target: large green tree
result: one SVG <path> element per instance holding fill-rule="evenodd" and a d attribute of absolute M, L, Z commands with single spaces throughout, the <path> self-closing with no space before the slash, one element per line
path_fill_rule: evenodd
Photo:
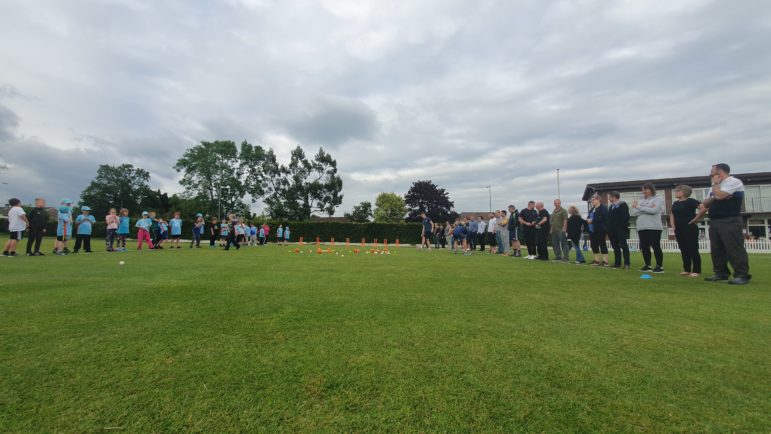
<path fill-rule="evenodd" d="M 403 223 L 408 210 L 402 197 L 394 193 L 387 193 L 385 192 L 378 195 L 375 202 L 374 219 L 375 223 Z"/>
<path fill-rule="evenodd" d="M 404 198 L 406 204 L 409 209 L 408 221 L 420 221 L 420 213 L 424 212 L 435 222 L 455 221 L 459 215 L 454 211 L 454 204 L 449 198 L 449 193 L 444 189 L 439 187 L 429 180 L 415 181 L 407 193 Z"/>
<path fill-rule="evenodd" d="M 263 154 L 262 163 L 262 187 L 265 193 L 264 202 L 269 214 L 274 218 L 296 220 L 309 220 L 313 214 L 320 213 L 332 216 L 335 210 L 342 202 L 342 179 L 338 174 L 336 161 L 321 148 L 312 159 L 308 159 L 302 148 L 298 146 L 291 153 L 290 161 L 288 165 L 279 164 L 273 151 L 269 150 Z"/>
<path fill-rule="evenodd" d="M 128 208 L 132 213 L 141 212 L 140 208 L 147 206 L 155 192 L 149 188 L 150 175 L 148 171 L 140 168 L 136 168 L 130 164 L 123 164 L 119 166 L 105 165 L 99 165 L 96 176 L 81 194 L 80 206 L 88 205 L 92 210 L 92 214 L 97 218 L 103 218 L 111 208 Z"/>
<path fill-rule="evenodd" d="M 229 212 L 242 212 L 249 207 L 242 200 L 248 193 L 253 203 L 263 195 L 262 162 L 266 154 L 261 146 L 254 146 L 245 141 L 239 147 L 232 141 L 216 141 L 210 142 L 202 141 L 200 144 L 187 149 L 174 167 L 179 172 L 184 173 L 180 183 L 185 189 L 186 198 L 208 199 L 208 211 L 213 214 Z"/>
<path fill-rule="evenodd" d="M 345 216 L 347 218 L 352 222 L 357 223 L 364 223 L 369 222 L 373 215 L 372 212 L 372 206 L 371 202 L 367 201 L 363 201 L 359 204 L 354 206 L 351 213 L 346 213 Z"/>

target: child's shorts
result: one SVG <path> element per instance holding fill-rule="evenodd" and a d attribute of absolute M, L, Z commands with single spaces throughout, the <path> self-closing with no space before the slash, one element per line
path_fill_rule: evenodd
<path fill-rule="evenodd" d="M 13 231 L 15 232 L 10 232 L 10 240 L 22 240 L 23 238 L 23 231 Z"/>
<path fill-rule="evenodd" d="M 171 235 L 171 238 L 177 240 L 181 238 L 181 235 L 177 234 L 178 235 Z"/>
<path fill-rule="evenodd" d="M 65 237 L 63 236 L 58 236 L 57 235 L 56 240 L 61 242 L 65 241 Z"/>

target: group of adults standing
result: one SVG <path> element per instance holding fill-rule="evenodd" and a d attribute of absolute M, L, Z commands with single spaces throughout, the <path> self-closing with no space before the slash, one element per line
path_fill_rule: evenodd
<path fill-rule="evenodd" d="M 665 202 L 652 183 L 644 183 L 641 188 L 642 198 L 629 204 L 622 200 L 619 191 L 610 192 L 606 205 L 599 194 L 594 194 L 590 200 L 590 209 L 585 220 L 576 206 L 563 209 L 560 199 L 554 200 L 554 210 L 549 214 L 541 201 L 529 201 L 526 209 L 520 211 L 513 205 L 490 214 L 486 221 L 480 216 L 445 226 L 432 224 L 425 228 L 424 243 L 433 235 L 435 244 L 444 246 L 445 238 L 453 236 L 453 229 L 461 224 L 470 249 L 484 251 L 486 246 L 490 246 L 490 252 L 522 258 L 521 243 L 525 245 L 528 254 L 524 258 L 534 260 L 549 260 L 548 241 L 551 241 L 556 261 L 570 262 L 570 251 L 575 250 L 575 264 L 586 264 L 581 245 L 587 231 L 593 257 L 591 266 L 631 269 L 631 261 L 629 243 L 631 218 L 635 217 L 640 250 L 644 263 L 639 272 L 664 273 L 664 258 L 661 242 L 663 227 L 662 217 L 665 213 Z M 681 253 L 683 268 L 681 275 L 696 278 L 702 273 L 699 245 L 698 221 L 708 212 L 710 220 L 710 244 L 714 275 L 706 278 L 707 281 L 725 281 L 739 285 L 748 283 L 750 278 L 747 253 L 744 247 L 743 224 L 741 208 L 744 197 L 744 187 L 741 181 L 730 175 L 730 167 L 725 163 L 713 165 L 710 172 L 711 188 L 709 197 L 702 202 L 691 197 L 693 190 L 689 185 L 678 185 L 673 190 L 674 197 L 669 218 L 669 225 L 673 230 Z M 609 263 L 608 241 L 613 252 L 613 265 Z M 733 279 L 728 266 L 729 262 L 733 268 Z"/>

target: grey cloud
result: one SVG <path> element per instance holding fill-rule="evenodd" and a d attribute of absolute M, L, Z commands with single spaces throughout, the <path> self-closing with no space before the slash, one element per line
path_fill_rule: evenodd
<path fill-rule="evenodd" d="M 376 115 L 367 105 L 360 101 L 340 97 L 328 96 L 319 96 L 300 114 L 296 118 L 288 120 L 288 127 L 290 134 L 301 139 L 304 143 L 334 146 L 351 139 L 370 140 L 374 135 L 377 128 Z"/>
<path fill-rule="evenodd" d="M 129 162 L 149 170 L 160 185 L 173 190 L 177 176 L 172 167 L 185 148 L 202 140 L 245 140 L 286 150 L 299 142 L 312 152 L 320 145 L 332 150 L 343 176 L 345 200 L 339 214 L 385 190 L 404 193 L 415 179 L 432 179 L 450 192 L 459 209 L 486 210 L 488 194 L 480 185 L 493 184 L 495 201 L 520 203 L 532 197 L 547 200 L 556 193 L 556 167 L 561 169 L 563 198 L 579 197 L 585 183 L 619 179 L 701 174 L 730 147 L 732 166 L 738 171 L 770 170 L 760 156 L 771 139 L 771 63 L 766 41 L 771 40 L 771 5 L 761 1 L 618 2 L 452 1 L 429 0 L 397 3 L 361 0 L 352 9 L 335 2 L 206 2 L 191 6 L 187 1 L 103 3 L 78 1 L 31 6 L 16 2 L 5 6 L 0 21 L 0 37 L 20 42 L 0 46 L 0 73 L 8 84 L 0 86 L 0 152 L 29 177 L 75 196 L 84 179 L 60 174 L 53 168 L 72 167 L 92 177 L 98 163 Z M 30 161 L 10 148 L 34 148 L 46 161 Z"/>

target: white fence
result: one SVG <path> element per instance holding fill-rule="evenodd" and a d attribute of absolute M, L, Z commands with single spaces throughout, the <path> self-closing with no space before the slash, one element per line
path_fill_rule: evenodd
<path fill-rule="evenodd" d="M 771 241 L 764 239 L 760 239 L 756 240 L 745 240 L 745 247 L 748 253 L 771 253 Z M 661 242 L 662 250 L 669 252 L 680 252 L 676 240 L 662 239 Z M 710 252 L 710 244 L 709 240 L 699 240 L 699 252 Z M 629 239 L 628 243 L 631 251 L 639 251 L 639 240 L 635 239 Z M 607 242 L 609 250 L 611 249 L 610 242 Z"/>

